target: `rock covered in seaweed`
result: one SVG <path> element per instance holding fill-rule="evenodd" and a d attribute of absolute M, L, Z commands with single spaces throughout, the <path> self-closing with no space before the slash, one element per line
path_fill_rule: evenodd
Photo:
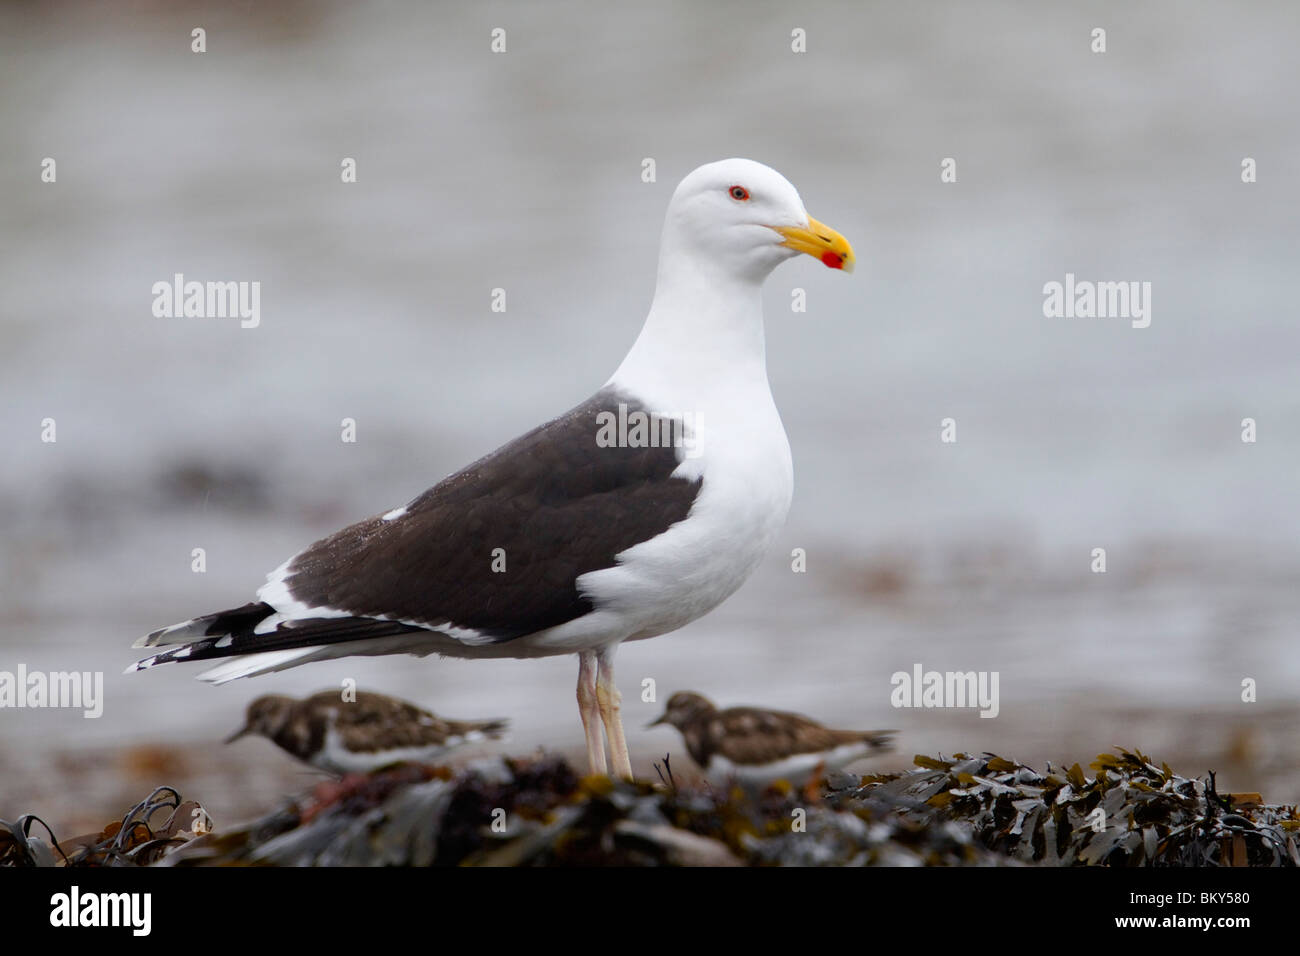
<path fill-rule="evenodd" d="M 459 769 L 408 764 L 327 782 L 248 825 L 205 833 L 207 814 L 169 788 L 161 788 L 99 834 L 61 844 L 32 834 L 33 817 L 0 826 L 0 865 L 254 865 L 309 866 L 797 865 L 1298 866 L 1300 821 L 1294 806 L 1264 806 L 1258 795 L 1218 795 L 1212 782 L 1181 777 L 1136 750 L 1099 755 L 1090 778 L 1080 766 L 1040 771 L 994 755 L 915 758 L 916 769 L 861 777 L 842 773 L 800 790 L 783 782 L 763 790 L 677 787 L 669 771 L 658 785 L 579 777 L 562 758 L 485 759 Z"/>
<path fill-rule="evenodd" d="M 913 772 L 868 775 L 860 787 L 839 791 L 833 799 L 846 803 L 867 799 L 897 801 L 903 816 L 932 820 L 937 812 L 969 825 L 981 845 L 1021 861 L 1054 865 L 1169 866 L 1300 866 L 1300 821 L 1295 806 L 1264 806 L 1258 794 L 1221 796 L 1216 792 L 1212 773 L 1206 781 L 1185 778 L 1137 751 L 1118 749 L 1115 754 L 1101 754 L 1090 764 L 1096 775 L 1089 778 L 1077 763 L 1065 771 L 1048 766 L 1044 773 L 991 754 L 975 757 L 957 753 L 950 761 L 917 755 Z"/>

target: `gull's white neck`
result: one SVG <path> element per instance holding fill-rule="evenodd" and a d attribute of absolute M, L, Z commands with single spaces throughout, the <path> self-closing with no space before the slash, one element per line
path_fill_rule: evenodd
<path fill-rule="evenodd" d="M 653 301 L 639 337 L 608 383 L 630 390 L 645 401 L 664 403 L 704 403 L 718 391 L 735 393 L 757 388 L 767 392 L 761 286 L 766 270 L 760 275 L 739 275 L 699 256 L 685 254 L 667 243 L 660 256 L 657 285 Z"/>

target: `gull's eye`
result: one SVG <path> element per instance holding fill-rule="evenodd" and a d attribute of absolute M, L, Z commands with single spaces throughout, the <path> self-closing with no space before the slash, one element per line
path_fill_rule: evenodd
<path fill-rule="evenodd" d="M 736 185 L 729 188 L 729 194 L 734 200 L 741 201 L 747 201 L 750 197 L 748 190 L 742 186 Z"/>

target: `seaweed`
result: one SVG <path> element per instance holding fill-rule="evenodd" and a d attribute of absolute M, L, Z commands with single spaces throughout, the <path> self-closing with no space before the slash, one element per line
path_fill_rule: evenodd
<path fill-rule="evenodd" d="M 192 801 L 184 802 L 175 788 L 158 787 L 120 819 L 113 821 L 97 834 L 71 839 L 63 842 L 71 848 L 75 847 L 69 856 L 47 823 L 34 815 L 25 815 L 12 824 L 0 820 L 0 866 L 19 867 L 59 865 L 50 848 L 57 850 L 65 867 L 137 866 L 155 864 L 168 852 L 189 842 L 210 829 L 212 821 L 200 805 Z M 29 835 L 33 822 L 40 822 L 50 836 L 50 843 Z M 170 808 L 172 812 L 156 827 L 152 821 L 157 813 Z"/>
<path fill-rule="evenodd" d="M 791 866 L 1300 866 L 1300 819 L 1294 806 L 1267 806 L 1259 794 L 1219 794 L 1213 772 L 1204 781 L 1183 777 L 1134 749 L 1098 755 L 1089 767 L 1036 769 L 995 755 L 916 756 L 912 770 L 856 776 L 839 771 L 799 786 L 781 780 L 761 791 L 684 784 L 675 779 L 666 756 L 656 781 L 625 782 L 602 776 L 579 777 L 562 757 L 486 758 L 459 769 L 403 764 L 320 784 L 249 824 L 215 832 L 203 808 L 162 786 L 98 834 L 62 843 L 30 835 L 36 816 L 0 824 L 0 866 L 443 866 Z"/>
<path fill-rule="evenodd" d="M 1295 806 L 1264 806 L 1259 794 L 1218 795 L 1212 772 L 1204 782 L 1183 777 L 1136 750 L 1116 748 L 1116 753 L 1101 753 L 1090 765 L 1096 776 L 1089 777 L 1077 763 L 1064 771 L 1048 765 L 1044 773 L 989 753 L 976 757 L 958 752 L 950 761 L 917 755 L 914 771 L 873 775 L 863 779 L 862 785 L 836 794 L 845 803 L 885 795 L 923 803 L 926 810 L 902 810 L 904 814 L 927 819 L 934 810 L 969 825 L 980 844 L 1020 861 L 1054 865 L 1159 866 L 1247 866 L 1290 867 L 1300 865 L 1300 821 Z"/>

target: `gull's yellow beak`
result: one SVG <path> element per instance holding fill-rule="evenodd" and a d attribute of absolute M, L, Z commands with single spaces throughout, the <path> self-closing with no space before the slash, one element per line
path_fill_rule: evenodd
<path fill-rule="evenodd" d="M 791 227 L 772 227 L 786 239 L 781 245 L 815 257 L 828 267 L 849 272 L 853 270 L 855 259 L 851 245 L 840 233 L 810 217 L 807 228 Z"/>

